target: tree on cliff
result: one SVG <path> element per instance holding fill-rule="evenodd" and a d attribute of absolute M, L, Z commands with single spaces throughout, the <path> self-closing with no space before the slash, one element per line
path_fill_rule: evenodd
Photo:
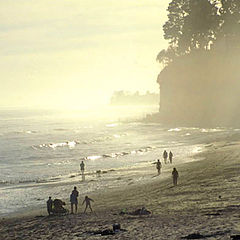
<path fill-rule="evenodd" d="M 189 52 L 194 49 L 209 49 L 209 45 L 216 39 L 216 34 L 218 30 L 220 23 L 220 18 L 218 14 L 218 9 L 216 5 L 211 3 L 207 0 L 174 0 L 169 4 L 168 11 L 168 21 L 164 24 L 163 28 L 164 32 L 164 38 L 169 41 L 169 45 L 175 49 L 177 55 L 181 55 Z"/>
<path fill-rule="evenodd" d="M 233 47 L 233 46 L 237 47 L 240 40 L 240 0 L 172 0 L 169 4 L 167 11 L 168 11 L 168 19 L 163 26 L 164 38 L 169 41 L 169 46 L 167 50 L 160 51 L 156 60 L 163 64 L 163 67 L 167 66 L 175 57 L 187 54 L 194 50 L 210 50 L 212 45 L 219 39 L 225 39 L 227 47 L 229 46 Z"/>
<path fill-rule="evenodd" d="M 220 12 L 221 26 L 220 30 L 219 31 L 219 37 L 222 37 L 226 39 L 228 47 L 227 45 L 226 47 L 228 48 L 230 44 L 232 48 L 233 47 L 238 47 L 240 39 L 240 1 L 238 0 L 220 0 L 218 1 L 221 6 L 219 12 Z"/>
<path fill-rule="evenodd" d="M 168 10 L 168 21 L 163 25 L 164 34 L 164 38 L 169 41 L 169 46 L 167 50 L 163 50 L 158 54 L 157 59 L 164 66 L 157 80 L 160 85 L 161 94 L 160 109 L 167 122 L 176 121 L 189 122 L 224 123 L 236 121 L 240 121 L 239 100 L 240 81 L 239 80 L 240 70 L 238 64 L 240 60 L 240 0 L 172 0 L 169 5 Z"/>

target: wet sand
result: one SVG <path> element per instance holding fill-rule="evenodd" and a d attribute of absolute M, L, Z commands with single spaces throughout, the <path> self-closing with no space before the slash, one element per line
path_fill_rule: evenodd
<path fill-rule="evenodd" d="M 182 239 L 182 237 L 195 233 L 201 234 L 206 239 L 230 239 L 231 235 L 240 234 L 240 142 L 219 142 L 206 145 L 206 151 L 195 156 L 195 161 L 188 163 L 180 164 L 176 166 L 180 176 L 178 186 L 172 187 L 171 171 L 169 167 L 169 177 L 160 178 L 161 176 L 153 177 L 151 182 L 140 182 L 137 184 L 128 184 L 119 188 L 101 192 L 97 192 L 89 196 L 95 200 L 93 206 L 95 213 L 82 213 L 58 217 L 48 217 L 45 209 L 39 209 L 9 218 L 1 219 L 0 230 L 0 239 L 120 239 Z M 91 231 L 102 230 L 111 228 L 113 223 L 120 223 L 122 228 L 126 230 L 118 233 L 112 236 L 91 235 Z M 121 210 L 133 211 L 144 206 L 153 213 L 151 216 L 118 215 Z M 151 174 L 155 176 L 155 168 Z M 81 202 L 84 196 L 81 196 L 80 201 Z M 84 211 L 82 205 L 80 211 Z"/>

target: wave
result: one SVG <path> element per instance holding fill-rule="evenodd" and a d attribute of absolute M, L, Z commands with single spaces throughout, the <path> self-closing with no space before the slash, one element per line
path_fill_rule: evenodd
<path fill-rule="evenodd" d="M 83 157 L 79 160 L 96 160 L 102 158 L 102 159 L 107 158 L 115 158 L 124 156 L 129 155 L 138 154 L 142 154 L 147 152 L 152 151 L 157 148 L 154 146 L 148 146 L 138 149 L 129 151 L 125 151 L 112 153 L 108 153 L 100 155 L 92 155 L 84 157 Z"/>
<path fill-rule="evenodd" d="M 119 139 L 119 138 L 127 136 L 127 134 L 112 134 L 114 135 L 101 137 L 91 139 L 91 140 L 80 141 L 78 140 L 73 140 L 64 142 L 54 143 L 45 143 L 38 145 L 32 145 L 31 147 L 35 150 L 41 149 L 44 148 L 48 148 L 55 149 L 61 147 L 66 147 L 73 148 L 77 145 L 79 144 L 83 144 L 85 145 L 99 143 L 107 141 L 110 141 L 114 139 Z"/>
<path fill-rule="evenodd" d="M 39 132 L 35 130 L 20 130 L 18 131 L 14 131 L 2 133 L 0 134 L 5 135 L 20 135 L 31 134 L 35 134 Z"/>
<path fill-rule="evenodd" d="M 62 177 L 53 177 L 42 179 L 38 178 L 32 179 L 23 179 L 15 180 L 17 179 L 13 180 L 0 180 L 0 187 L 1 185 L 3 186 L 20 184 L 21 185 L 37 184 L 44 183 L 51 183 L 60 181 L 64 176 L 60 176 Z"/>
<path fill-rule="evenodd" d="M 172 128 L 167 131 L 169 132 L 178 132 L 182 130 L 181 128 Z"/>

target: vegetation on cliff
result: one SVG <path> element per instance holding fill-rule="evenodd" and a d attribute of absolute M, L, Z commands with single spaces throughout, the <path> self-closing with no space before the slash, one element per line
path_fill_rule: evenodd
<path fill-rule="evenodd" d="M 231 125 L 240 120 L 239 96 L 240 84 L 240 70 L 239 66 L 240 58 L 240 0 L 172 0 L 169 5 L 168 9 L 168 21 L 163 25 L 164 34 L 164 38 L 169 41 L 169 45 L 167 49 L 163 50 L 158 54 L 157 59 L 162 65 L 163 69 L 160 73 L 157 80 L 160 85 L 161 96 L 160 107 L 161 120 L 171 123 L 204 124 L 221 125 Z"/>

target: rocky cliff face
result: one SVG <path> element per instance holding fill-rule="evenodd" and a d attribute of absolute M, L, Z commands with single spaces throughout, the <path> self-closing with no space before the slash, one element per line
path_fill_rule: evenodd
<path fill-rule="evenodd" d="M 227 53 L 219 51 L 197 51 L 188 55 L 176 58 L 175 60 L 162 70 L 158 77 L 157 81 L 160 86 L 160 108 L 159 115 L 162 121 L 166 123 L 173 124 L 194 125 L 225 126 L 240 125 L 240 56 L 239 51 L 232 50 Z"/>

